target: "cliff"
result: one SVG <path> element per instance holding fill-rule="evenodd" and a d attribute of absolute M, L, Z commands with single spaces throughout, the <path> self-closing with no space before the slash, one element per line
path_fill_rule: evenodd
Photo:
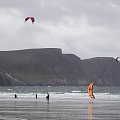
<path fill-rule="evenodd" d="M 52 85 L 87 85 L 92 81 L 96 81 L 97 86 L 98 85 L 111 86 L 120 85 L 120 79 L 119 81 L 120 75 L 120 63 L 116 62 L 114 58 L 104 57 L 99 57 L 83 60 L 80 59 L 80 58 L 73 54 L 62 54 L 62 53 L 61 49 L 53 48 L 47 48 L 45 49 L 28 49 L 24 50 L 8 51 L 0 51 L 0 85 Z"/>

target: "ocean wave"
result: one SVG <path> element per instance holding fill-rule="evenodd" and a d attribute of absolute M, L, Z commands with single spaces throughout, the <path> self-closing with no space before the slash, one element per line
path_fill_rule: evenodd
<path fill-rule="evenodd" d="M 88 93 L 83 93 L 79 91 L 75 92 L 77 91 L 70 93 L 56 92 L 49 92 L 51 98 L 55 99 L 55 98 L 59 99 L 68 98 L 84 98 L 82 99 L 86 98 L 90 98 L 89 97 Z M 0 93 L 0 98 L 3 98 L 1 97 L 6 98 L 14 98 L 14 95 L 17 94 L 18 97 L 21 98 L 35 98 L 35 94 L 37 93 L 13 93 L 5 92 L 4 93 Z M 94 93 L 95 98 L 102 98 L 100 99 L 104 98 L 108 98 L 106 99 L 111 98 L 120 98 L 120 94 L 116 94 L 104 93 Z M 39 98 L 43 98 L 46 97 L 47 94 L 45 93 L 38 93 L 37 94 Z"/>

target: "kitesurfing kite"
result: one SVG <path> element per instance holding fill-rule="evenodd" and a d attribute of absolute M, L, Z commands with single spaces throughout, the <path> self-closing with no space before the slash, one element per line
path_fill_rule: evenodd
<path fill-rule="evenodd" d="M 88 89 L 88 93 L 90 97 L 95 99 L 95 96 L 93 94 L 93 87 L 95 82 L 93 82 L 89 84 Z"/>
<path fill-rule="evenodd" d="M 116 60 L 118 62 L 120 62 L 120 59 L 119 61 L 120 57 L 117 57 Z"/>
<path fill-rule="evenodd" d="M 33 17 L 26 17 L 25 20 L 25 22 L 30 19 L 31 19 L 32 23 L 32 25 L 35 21 L 35 18 Z"/>

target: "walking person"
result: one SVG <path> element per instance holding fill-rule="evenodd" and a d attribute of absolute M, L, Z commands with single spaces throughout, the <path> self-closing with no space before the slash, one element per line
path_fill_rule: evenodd
<path fill-rule="evenodd" d="M 37 93 L 36 95 L 36 100 L 37 98 Z"/>
<path fill-rule="evenodd" d="M 15 99 L 18 98 L 17 95 L 18 94 L 13 95 L 15 96 Z"/>
<path fill-rule="evenodd" d="M 47 93 L 46 99 L 49 104 L 49 93 Z"/>

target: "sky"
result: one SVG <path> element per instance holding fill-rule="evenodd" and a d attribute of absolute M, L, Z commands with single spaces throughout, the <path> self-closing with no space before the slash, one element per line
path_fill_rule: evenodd
<path fill-rule="evenodd" d="M 64 54 L 74 54 L 83 59 L 91 58 L 96 57 L 116 57 L 120 56 L 120 0 L 0 0 L 0 51 L 17 50 L 23 49 L 52 48 L 61 48 Z M 29 19 L 25 24 L 24 19 L 29 16 L 33 16 L 35 18 L 35 22 L 33 25 Z"/>

